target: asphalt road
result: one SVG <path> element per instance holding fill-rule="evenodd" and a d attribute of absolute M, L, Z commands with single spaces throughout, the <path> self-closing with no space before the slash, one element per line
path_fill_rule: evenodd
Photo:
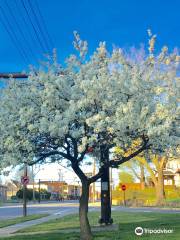
<path fill-rule="evenodd" d="M 79 205 L 77 201 L 66 201 L 62 202 L 44 203 L 37 204 L 39 203 L 33 204 L 28 204 L 27 213 L 30 214 L 36 214 L 45 213 L 58 215 L 65 214 L 63 213 L 69 214 L 78 212 L 78 207 Z M 112 211 L 133 212 L 149 212 L 170 213 L 179 213 L 180 215 L 180 209 L 175 209 L 177 210 L 171 209 L 151 208 L 146 207 L 140 208 L 132 208 L 120 206 L 112 206 Z M 15 204 L 11 205 L 7 205 L 0 207 L 0 220 L 5 219 L 12 218 L 20 216 L 22 216 L 22 205 L 18 204 Z M 100 211 L 100 207 L 90 207 L 90 211 Z"/>
<path fill-rule="evenodd" d="M 76 202 L 65 202 L 61 203 L 57 202 L 56 203 L 52 202 L 54 203 L 42 203 L 28 204 L 27 207 L 27 214 L 31 215 L 32 214 L 42 214 L 46 213 L 51 214 L 60 214 L 65 212 L 70 213 L 77 212 L 78 210 L 78 203 Z M 15 204 L 11 205 L 7 205 L 0 207 L 0 220 L 3 219 L 13 218 L 15 217 L 22 216 L 23 211 L 22 204 Z"/>

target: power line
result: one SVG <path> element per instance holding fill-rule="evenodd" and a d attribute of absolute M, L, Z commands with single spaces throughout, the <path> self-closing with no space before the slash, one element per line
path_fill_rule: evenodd
<path fill-rule="evenodd" d="M 14 43 L 16 49 L 17 48 L 19 52 L 19 53 L 26 63 L 29 64 L 28 59 L 26 55 L 26 52 L 25 54 L 23 49 L 21 49 L 20 44 L 18 45 L 19 40 L 18 40 L 14 31 L 2 7 L 0 5 L 0 9 L 3 17 L 0 17 L 1 22 L 9 36 L 13 43 Z M 5 21 L 3 19 L 4 17 Z M 10 29 L 12 30 L 9 30 Z"/>
<path fill-rule="evenodd" d="M 35 26 L 34 27 L 34 23 L 33 23 L 28 10 L 25 4 L 24 0 L 21 1 L 21 2 L 23 6 L 23 8 L 24 8 L 30 22 L 32 26 L 35 33 L 37 39 L 41 48 L 42 48 L 42 49 L 45 54 L 46 51 L 42 43 L 40 38 L 39 37 L 38 33 Z"/>
<path fill-rule="evenodd" d="M 33 5 L 32 5 L 30 0 L 28 0 L 28 1 L 31 11 L 32 12 L 36 23 L 37 23 L 37 28 L 38 26 L 39 31 L 41 34 L 42 38 L 44 41 L 46 47 L 49 52 L 50 55 L 50 50 L 49 45 L 47 41 L 42 28 L 41 29 L 41 25 L 35 11 L 33 7 Z"/>
<path fill-rule="evenodd" d="M 42 24 L 46 33 L 47 37 L 48 38 L 52 48 L 53 50 L 54 45 L 51 37 L 48 31 L 44 18 L 42 14 L 41 13 L 37 0 L 33 1 L 35 2 L 36 8 L 40 17 Z"/>
<path fill-rule="evenodd" d="M 28 46 L 29 50 L 33 59 L 34 57 L 36 62 L 36 58 L 33 53 L 30 45 L 28 41 L 27 41 L 23 31 L 22 31 L 21 27 L 16 19 L 16 18 L 12 10 L 7 2 L 7 0 L 5 2 L 5 3 L 14 21 L 14 22 L 16 25 L 19 31 L 22 36 L 23 39 Z"/>
<path fill-rule="evenodd" d="M 26 29 L 26 33 L 28 34 L 29 38 L 30 40 L 31 38 L 31 42 L 34 43 L 36 42 L 36 37 L 32 34 L 31 33 L 31 27 L 30 25 L 30 30 L 28 30 L 29 23 L 28 23 L 27 19 L 24 15 L 23 13 L 22 6 L 20 7 L 18 3 L 18 0 L 14 0 L 16 9 L 17 9 L 20 17 L 21 17 L 22 21 L 23 22 L 25 27 L 23 28 Z M 33 54 L 35 59 L 37 59 L 37 62 L 38 60 L 35 54 Z M 29 44 L 32 46 L 34 45 Z M 35 49 L 33 48 L 32 48 L 33 50 Z M 36 51 L 35 51 L 36 53 L 38 52 Z"/>

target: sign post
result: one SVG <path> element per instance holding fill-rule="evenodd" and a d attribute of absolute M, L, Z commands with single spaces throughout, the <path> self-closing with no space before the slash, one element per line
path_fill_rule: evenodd
<path fill-rule="evenodd" d="M 23 217 L 26 217 L 27 215 L 27 185 L 29 182 L 29 177 L 27 175 L 27 163 L 25 163 L 24 168 L 24 176 L 21 177 L 21 182 L 23 185 Z"/>
<path fill-rule="evenodd" d="M 126 206 L 126 201 L 125 197 L 126 185 L 124 183 L 122 186 L 121 184 L 121 189 L 123 192 L 123 198 L 124 206 Z"/>
<path fill-rule="evenodd" d="M 39 197 L 38 201 L 40 204 L 41 200 L 41 196 L 40 185 L 41 183 L 39 178 Z"/>

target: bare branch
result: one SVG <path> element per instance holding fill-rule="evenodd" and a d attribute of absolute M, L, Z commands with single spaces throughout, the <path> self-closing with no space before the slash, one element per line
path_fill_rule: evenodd
<path fill-rule="evenodd" d="M 70 160 L 71 161 L 72 161 L 72 157 L 69 155 L 63 152 L 59 151 L 51 151 L 47 153 L 41 153 L 35 161 L 30 162 L 32 163 L 27 164 L 31 166 L 37 163 L 42 161 L 43 160 L 44 160 L 49 157 L 56 155 L 59 155 L 66 159 Z"/>

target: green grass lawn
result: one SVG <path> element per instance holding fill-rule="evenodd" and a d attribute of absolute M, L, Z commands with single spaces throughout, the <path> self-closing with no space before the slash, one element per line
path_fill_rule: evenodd
<path fill-rule="evenodd" d="M 158 239 L 167 240 L 176 240 L 180 239 L 180 214 L 171 214 L 149 213 L 135 213 L 117 212 L 113 212 L 114 223 L 119 225 L 118 231 L 110 232 L 105 231 L 99 232 L 94 232 L 94 240 L 116 240 L 120 239 L 125 240 L 134 240 L 139 239 L 148 240 L 152 239 L 154 240 Z M 26 232 L 49 231 L 49 233 L 40 234 L 25 236 L 17 236 L 6 238 L 0 238 L 5 240 L 26 240 L 28 237 L 28 240 L 79 240 L 79 233 L 70 233 L 70 229 L 75 228 L 79 228 L 78 215 L 70 215 L 65 217 L 54 220 L 25 229 L 20 232 Z M 141 236 L 135 236 L 134 229 L 139 226 L 143 228 L 156 229 L 162 228 L 160 229 L 173 229 L 175 233 L 169 234 L 148 234 Z M 99 212 L 91 212 L 89 215 L 91 225 L 97 225 L 97 221 L 99 217 Z M 54 232 L 61 229 L 66 229 L 66 233 L 58 232 Z"/>
<path fill-rule="evenodd" d="M 30 215 L 26 217 L 19 217 L 11 219 L 0 220 L 0 228 L 1 228 L 12 225 L 20 223 L 27 221 L 33 220 L 48 216 L 48 214 L 33 214 L 35 215 Z"/>

